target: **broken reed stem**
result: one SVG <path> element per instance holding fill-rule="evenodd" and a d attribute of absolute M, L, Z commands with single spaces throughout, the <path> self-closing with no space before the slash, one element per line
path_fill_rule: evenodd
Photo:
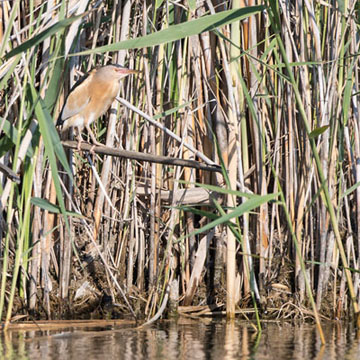
<path fill-rule="evenodd" d="M 206 171 L 217 172 L 221 173 L 221 167 L 217 165 L 206 165 L 202 163 L 192 160 L 186 160 L 173 158 L 164 156 L 154 155 L 132 151 L 122 150 L 104 146 L 94 146 L 90 144 L 82 142 L 80 145 L 80 149 L 85 151 L 92 152 L 99 154 L 106 155 L 134 160 L 152 162 L 162 164 L 178 166 L 188 167 Z M 74 141 L 62 141 L 63 147 L 71 149 L 78 149 L 78 143 Z"/>

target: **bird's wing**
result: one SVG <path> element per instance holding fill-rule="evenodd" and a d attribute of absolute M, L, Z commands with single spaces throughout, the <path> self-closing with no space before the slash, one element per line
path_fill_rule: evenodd
<path fill-rule="evenodd" d="M 87 77 L 80 80 L 75 86 L 68 96 L 61 113 L 60 121 L 61 125 L 65 120 L 74 116 L 80 113 L 87 106 L 91 99 L 90 94 L 88 90 L 91 80 L 92 81 L 95 71 L 92 71 Z"/>

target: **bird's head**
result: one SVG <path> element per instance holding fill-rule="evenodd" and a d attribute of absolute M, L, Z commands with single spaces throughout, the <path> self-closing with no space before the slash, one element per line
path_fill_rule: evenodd
<path fill-rule="evenodd" d="M 139 71 L 126 68 L 119 65 L 108 65 L 98 69 L 96 72 L 96 76 L 101 77 L 103 80 L 107 80 L 111 81 L 116 80 L 114 79 L 119 80 L 131 74 L 135 74 L 140 72 Z"/>

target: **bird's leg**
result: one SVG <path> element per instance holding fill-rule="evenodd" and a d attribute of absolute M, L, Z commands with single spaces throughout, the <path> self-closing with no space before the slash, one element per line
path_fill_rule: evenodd
<path fill-rule="evenodd" d="M 90 152 L 90 153 L 94 154 L 94 150 L 95 146 L 102 146 L 104 145 L 99 142 L 98 142 L 95 136 L 90 128 L 90 127 L 87 123 L 85 126 L 88 132 L 88 134 L 89 134 L 94 145 L 91 147 Z"/>
<path fill-rule="evenodd" d="M 78 132 L 77 137 L 78 141 L 77 150 L 80 151 L 81 149 L 81 144 L 83 141 L 83 139 L 81 135 L 81 129 L 82 128 L 78 127 Z"/>
<path fill-rule="evenodd" d="M 104 145 L 99 142 L 98 142 L 95 136 L 90 128 L 89 124 L 85 125 L 87 131 L 90 136 L 93 143 L 94 144 L 98 146 L 102 146 Z"/>

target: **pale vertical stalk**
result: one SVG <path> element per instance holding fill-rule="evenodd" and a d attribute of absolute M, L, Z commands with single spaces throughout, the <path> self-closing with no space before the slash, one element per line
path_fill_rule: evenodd
<path fill-rule="evenodd" d="M 286 84 L 286 97 L 287 111 L 286 116 L 287 130 L 286 128 L 287 135 L 285 149 L 286 165 L 286 199 L 292 223 L 294 224 L 295 213 L 294 202 L 295 202 L 294 197 L 296 193 L 294 180 L 295 170 L 295 158 L 294 143 L 295 133 L 293 116 L 295 112 L 293 105 L 293 93 L 290 84 Z M 283 23 L 284 43 L 289 62 L 292 62 L 293 57 L 290 38 L 291 36 L 291 29 L 286 27 L 287 22 L 286 21 L 290 15 L 290 3 L 287 7 L 283 7 L 285 21 Z M 285 1 L 281 1 L 282 6 Z"/>
<path fill-rule="evenodd" d="M 194 118 L 190 111 L 186 111 L 184 115 L 185 122 L 184 131 L 184 135 L 190 145 L 194 145 L 195 129 Z M 195 237 L 190 235 L 186 242 L 185 257 L 186 266 L 185 267 L 185 280 L 188 285 L 190 278 L 190 268 L 191 258 L 195 245 Z M 194 169 L 185 169 L 184 174 L 184 180 L 192 184 L 186 184 L 186 188 L 194 188 L 193 184 L 196 180 L 196 175 Z M 191 234 L 194 229 L 194 215 L 190 213 L 185 213 L 186 231 Z M 184 149 L 184 159 L 188 159 L 195 160 L 194 154 Z M 182 101 L 186 101 L 184 97 Z"/>
<path fill-rule="evenodd" d="M 205 32 L 199 35 L 202 47 L 202 55 L 206 76 L 205 88 L 207 89 L 207 114 L 209 125 L 214 126 L 218 145 L 222 154 L 225 165 L 227 165 L 228 161 L 227 146 L 228 146 L 227 131 L 227 126 L 225 117 L 221 109 L 220 100 L 215 96 L 218 94 L 218 90 L 216 80 L 215 61 L 215 53 L 211 41 L 211 33 Z M 210 0 L 207 0 L 207 4 L 212 14 L 214 14 L 215 10 Z M 203 7 L 197 9 L 197 15 L 202 16 L 205 10 Z M 215 181 L 219 184 L 223 184 L 223 180 L 221 176 L 217 176 Z"/>
<path fill-rule="evenodd" d="M 360 107 L 359 97 L 355 95 L 358 88 L 359 90 L 359 62 L 357 62 L 357 66 L 355 71 L 352 71 L 353 75 L 353 84 L 351 92 L 352 96 L 351 99 L 354 117 L 353 121 L 354 141 L 354 159 L 360 159 L 360 112 L 359 105 Z M 356 212 L 356 225 L 355 225 L 357 237 L 357 260 L 356 265 L 358 270 L 360 267 L 360 187 L 358 186 L 356 190 L 355 200 Z M 351 36 L 352 40 L 350 51 L 352 53 L 358 52 L 360 47 L 360 38 L 359 40 L 357 25 L 352 18 L 350 26 L 351 30 L 349 35 Z M 354 275 L 354 285 L 355 291 L 358 295 L 358 301 L 360 301 L 360 293 L 359 289 L 360 285 L 360 276 L 359 271 L 356 271 Z M 355 161 L 354 171 L 355 183 L 360 183 L 360 161 Z"/>
<path fill-rule="evenodd" d="M 154 284 L 157 273 L 159 230 L 159 225 L 157 219 L 159 216 L 159 202 L 160 200 L 157 191 L 160 187 L 158 178 L 158 174 L 161 174 L 162 168 L 154 163 L 146 165 L 147 173 L 149 172 L 151 177 L 150 184 L 151 189 L 150 196 L 150 207 L 149 211 L 150 217 L 150 232 L 149 247 L 150 251 L 149 272 L 149 281 L 152 286 Z M 153 116 L 152 98 L 153 98 L 153 88 L 151 85 L 150 72 L 150 68 L 148 60 L 149 53 L 147 47 L 144 50 L 144 60 L 143 58 L 146 93 L 147 115 Z M 146 149 L 153 154 L 157 154 L 160 149 L 157 145 L 155 137 L 155 129 L 147 124 L 149 133 L 150 149 Z M 148 17 L 146 4 L 144 4 L 142 17 L 143 19 L 144 26 L 141 33 L 145 36 L 148 22 Z M 162 89 L 162 72 L 158 70 L 158 74 L 153 83 L 155 86 L 157 78 L 159 89 Z M 152 55 L 157 57 L 156 49 L 154 49 L 155 54 Z M 162 51 L 162 45 L 158 51 Z M 156 17 L 156 11 L 154 15 Z"/>
<path fill-rule="evenodd" d="M 128 245 L 128 249 L 127 262 L 126 260 L 127 266 L 127 291 L 129 292 L 133 283 L 134 261 L 135 254 L 134 253 L 135 244 L 136 240 L 135 233 L 136 213 L 135 201 L 133 201 L 131 209 L 132 214 L 132 218 L 133 220 L 130 225 L 130 231 Z"/>
<path fill-rule="evenodd" d="M 41 284 L 43 291 L 43 301 L 47 316 L 49 319 L 51 314 L 50 305 L 50 292 L 52 289 L 52 284 L 49 276 L 50 262 L 50 254 L 51 248 L 53 241 L 53 234 L 52 230 L 54 226 L 54 222 L 55 218 L 53 213 L 49 213 L 48 211 L 44 211 L 44 216 L 43 223 L 44 233 L 41 237 Z M 47 174 L 47 183 L 45 192 L 45 196 L 50 203 L 55 203 L 56 199 L 56 191 L 52 179 L 52 175 L 50 171 Z"/>
<path fill-rule="evenodd" d="M 238 149 L 239 162 L 241 161 L 242 166 L 238 166 L 239 180 L 241 186 L 240 190 L 244 191 L 245 184 L 244 175 L 249 169 L 249 159 L 247 126 L 248 126 L 245 114 L 245 101 L 242 89 L 242 87 L 237 83 L 236 95 L 238 110 L 240 118 L 240 126 L 239 124 L 240 136 L 239 140 L 241 148 Z M 249 214 L 245 213 L 243 216 L 243 250 L 244 254 L 250 254 L 251 250 L 249 240 Z M 231 47 L 231 57 L 238 58 L 238 65 L 237 72 L 240 73 L 241 69 L 240 48 Z M 250 281 L 246 270 L 244 273 L 244 290 L 245 296 L 251 290 Z M 236 26 L 232 31 L 233 40 L 235 44 L 241 45 L 240 32 Z M 244 19 L 242 23 L 243 37 L 247 38 L 248 28 L 248 19 Z M 253 260 L 245 255 L 243 258 L 244 269 L 248 269 L 248 264 Z M 240 7 L 246 7 L 244 0 L 240 0 Z M 245 201 L 244 197 L 241 201 Z"/>
<path fill-rule="evenodd" d="M 320 126 L 328 125 L 329 121 L 327 112 L 325 112 L 324 83 L 322 64 L 321 47 L 321 42 L 318 28 L 315 20 L 315 16 L 312 8 L 308 1 L 305 0 L 305 3 L 310 21 L 312 37 L 314 43 L 313 47 L 315 48 L 315 60 L 319 62 L 317 66 L 317 80 L 316 82 L 319 106 L 318 109 L 318 114 L 316 114 L 320 120 Z M 322 294 L 322 288 L 326 283 L 325 272 L 326 250 L 328 247 L 327 241 L 329 236 L 327 224 L 328 219 L 326 206 L 322 201 L 320 212 L 320 263 L 318 283 L 317 302 L 318 309 L 320 309 Z M 328 179 L 329 153 L 329 130 L 323 133 L 321 141 L 321 152 L 320 152 L 322 167 L 324 172 L 324 176 Z M 332 196 L 332 187 L 330 181 L 328 181 L 330 196 Z"/>
<path fill-rule="evenodd" d="M 104 193 L 99 188 L 96 198 L 94 209 L 94 234 L 93 232 L 94 239 L 98 239 L 99 228 L 103 209 L 104 201 Z M 117 117 L 116 113 L 110 111 L 109 121 L 108 126 L 106 140 L 106 146 L 113 147 L 115 146 L 115 142 L 116 128 Z M 122 22 L 121 31 L 119 34 L 119 29 L 116 25 L 115 41 L 119 41 L 124 40 L 128 37 L 129 30 L 129 26 L 130 16 L 126 17 L 122 17 Z M 112 167 L 112 158 L 109 156 L 104 159 L 104 162 L 102 168 L 101 177 L 101 181 L 105 186 L 107 188 L 109 184 L 111 165 Z M 124 50 L 115 54 L 115 64 L 118 60 L 122 65 L 124 60 L 126 51 Z M 112 24 L 113 22 L 114 24 L 115 14 L 117 10 L 120 17 L 120 5 L 115 6 L 114 3 L 113 18 Z M 110 108 L 118 108 L 118 104 L 115 100 Z M 126 4 L 125 8 L 126 12 L 130 11 L 129 6 L 131 5 Z"/>
<path fill-rule="evenodd" d="M 229 227 L 227 227 L 227 268 L 226 266 L 227 282 L 226 311 L 228 320 L 235 318 L 235 303 L 236 299 L 235 294 L 236 264 L 236 240 L 234 235 Z M 234 123 L 229 123 L 229 139 L 228 143 L 229 153 L 233 153 L 229 160 L 228 168 L 229 172 L 229 184 L 232 189 L 236 187 L 237 164 L 236 157 L 236 148 L 235 125 Z M 228 212 L 232 211 L 231 207 L 236 205 L 233 196 L 229 194 L 227 197 L 227 206 L 229 207 Z M 231 121 L 231 116 L 229 116 L 229 120 Z M 235 223 L 235 219 L 231 221 Z"/>
<path fill-rule="evenodd" d="M 235 318 L 236 292 L 235 286 L 236 272 L 236 239 L 229 226 L 227 228 L 227 265 L 226 269 L 227 279 L 227 287 L 226 308 L 227 318 L 231 319 Z M 238 130 L 236 110 L 233 96 L 228 111 L 228 151 L 228 171 L 229 185 L 230 189 L 236 189 L 237 173 L 237 154 L 238 156 L 237 147 Z M 231 38 L 233 43 L 238 44 L 239 42 L 239 22 L 236 22 L 231 25 Z M 233 60 L 230 64 L 231 79 L 230 90 L 232 85 L 236 82 L 238 68 Z M 228 194 L 227 199 L 228 213 L 232 211 L 232 207 L 236 207 L 236 201 L 233 195 Z M 230 58 L 233 59 L 238 53 L 235 47 L 231 45 L 230 48 Z M 240 1 L 233 1 L 233 8 L 240 8 Z M 236 223 L 235 219 L 232 219 L 232 223 Z"/>
<path fill-rule="evenodd" d="M 287 120 L 288 128 L 284 130 L 288 133 L 285 151 L 286 161 L 286 200 L 287 204 L 290 209 L 291 217 L 301 247 L 303 223 L 304 204 L 306 200 L 304 192 L 309 186 L 313 177 L 298 170 L 296 165 L 305 161 L 304 171 L 310 168 L 310 149 L 306 141 L 302 144 L 304 148 L 303 152 L 297 152 L 296 150 L 302 136 L 301 129 L 294 121 L 296 110 L 294 106 L 290 106 L 293 102 L 293 93 L 287 84 L 286 90 L 287 92 L 287 100 L 288 108 L 287 112 L 288 122 Z M 290 25 L 290 9 L 284 2 L 280 2 L 284 16 L 283 30 L 285 34 L 285 45 L 287 55 L 291 60 L 293 56 L 297 62 L 306 61 L 308 45 L 306 35 L 302 35 L 305 31 L 304 27 L 307 23 L 300 3 L 297 9 L 299 20 L 298 32 L 294 35 Z M 311 119 L 311 97 L 308 70 L 308 66 L 301 66 L 299 69 L 300 77 L 302 84 L 303 94 L 305 107 L 308 118 Z M 299 257 L 295 254 L 295 279 L 298 280 L 301 268 Z M 298 52 L 294 37 L 299 37 L 300 43 L 300 55 Z M 300 300 L 303 296 L 302 285 L 298 284 L 300 289 Z M 294 207 L 297 202 L 296 211 Z"/>
<path fill-rule="evenodd" d="M 33 211 L 32 232 L 32 247 L 30 263 L 28 269 L 29 281 L 28 304 L 30 311 L 34 311 L 36 307 L 37 297 L 37 288 L 39 281 L 39 272 L 40 268 L 39 265 L 41 257 L 41 250 L 39 241 L 41 228 L 41 211 L 39 207 L 34 207 Z M 34 197 L 41 197 L 43 168 L 42 170 L 44 151 L 44 145 L 41 137 L 40 136 L 38 147 L 38 155 L 36 160 L 33 187 L 33 193 Z M 30 7 L 30 23 L 32 23 L 34 16 L 34 4 L 31 0 Z M 30 27 L 29 33 L 32 34 L 34 28 Z"/>
<path fill-rule="evenodd" d="M 157 260 L 158 257 L 160 236 L 160 220 L 162 215 L 161 206 L 161 189 L 163 186 L 163 179 L 162 175 L 163 171 L 163 166 L 160 164 L 154 164 L 152 170 L 155 181 L 152 177 L 152 189 L 154 186 L 156 190 L 155 205 L 154 232 L 154 248 L 153 252 Z M 164 82 L 163 74 L 165 66 L 165 52 L 164 45 L 162 44 L 158 46 L 158 51 L 154 60 L 157 60 L 158 67 L 157 76 L 154 76 L 153 83 L 153 87 L 156 88 L 156 105 L 158 105 L 157 111 L 163 111 L 164 95 L 162 91 L 165 85 Z M 154 129 L 154 134 L 156 137 L 156 154 L 163 155 L 164 134 Z M 157 274 L 156 264 L 154 273 L 155 278 Z M 167 21 L 162 25 L 164 26 L 168 26 Z M 154 68 L 156 63 L 152 63 Z M 153 285 L 156 282 L 152 282 Z"/>
<path fill-rule="evenodd" d="M 100 24 L 102 13 L 103 4 L 102 3 L 95 14 L 95 12 L 91 15 L 93 16 L 93 20 L 95 23 L 95 28 L 93 36 L 92 48 L 93 50 L 96 46 L 100 29 Z M 95 55 L 93 54 L 91 54 L 88 61 L 87 71 L 90 71 L 92 66 L 93 66 L 93 60 Z M 114 10 L 116 7 L 114 3 L 114 5 Z M 118 28 L 118 26 L 115 27 Z"/>
<path fill-rule="evenodd" d="M 60 246 L 60 257 L 59 261 L 60 265 L 60 273 L 59 280 L 61 299 L 67 299 L 69 294 L 69 286 L 71 277 L 72 259 L 72 240 L 74 237 L 74 230 L 72 225 L 72 221 L 70 219 L 70 233 L 66 230 L 62 232 L 63 240 Z M 68 200 L 66 205 L 70 207 Z"/>
<path fill-rule="evenodd" d="M 197 94 L 197 101 L 198 111 L 193 112 L 192 116 L 197 118 L 198 124 L 197 133 L 205 136 L 198 136 L 197 143 L 198 145 L 203 147 L 203 153 L 208 156 L 212 154 L 213 150 L 213 143 L 212 134 L 209 130 L 209 124 L 205 123 L 206 116 L 204 113 L 205 106 L 204 105 L 202 78 L 203 74 L 201 71 L 201 50 L 199 38 L 198 36 L 192 36 L 189 40 L 189 48 L 191 59 L 192 73 L 194 85 L 193 85 L 194 89 L 192 91 Z M 189 264 L 188 268 L 190 272 L 195 263 L 196 240 L 194 236 L 190 236 L 188 240 Z M 210 184 L 211 182 L 211 174 L 208 172 L 201 172 L 199 175 L 201 183 Z M 188 225 L 194 227 L 194 218 L 193 214 L 186 214 L 190 219 Z M 191 234 L 193 230 L 189 229 Z"/>
<path fill-rule="evenodd" d="M 68 55 L 70 51 L 73 44 L 73 41 L 75 37 L 76 36 L 82 21 L 82 19 L 78 19 L 71 25 L 69 30 L 68 31 L 68 36 L 66 37 L 65 48 L 65 52 L 66 56 Z M 79 5 L 76 12 L 76 15 L 84 13 L 90 1 L 88 0 L 79 0 Z M 54 0 L 51 0 L 50 4 L 54 2 Z M 52 6 L 51 5 L 48 9 L 52 8 Z"/>
<path fill-rule="evenodd" d="M 32 241 L 33 247 L 29 273 L 30 282 L 29 287 L 29 307 L 32 311 L 35 309 L 37 298 L 37 287 L 39 279 L 39 266 L 41 255 L 40 242 L 39 244 L 38 240 L 40 236 L 41 226 L 41 212 L 39 207 L 34 207 L 34 213 L 32 235 Z M 34 183 L 34 197 L 41 197 L 42 179 L 42 171 L 43 173 L 42 165 L 44 150 L 43 141 L 40 138 L 39 147 L 39 155 L 37 161 L 35 172 Z"/>
<path fill-rule="evenodd" d="M 182 50 L 182 54 L 179 54 L 179 59 L 181 59 L 181 75 L 179 105 L 189 102 L 192 98 L 189 98 L 190 92 L 189 86 L 190 80 L 188 75 L 189 73 L 190 64 L 188 64 L 189 56 L 186 55 L 190 53 L 192 39 L 190 38 L 184 42 L 184 46 Z M 195 127 L 194 118 L 188 109 L 179 112 L 185 122 L 182 128 L 182 138 L 191 146 L 196 146 L 195 134 L 196 132 Z M 195 240 L 194 236 L 190 236 L 186 241 L 185 246 L 185 273 L 183 277 L 185 279 L 186 287 L 189 283 L 190 277 L 190 258 L 191 254 L 190 249 L 193 249 L 195 245 Z M 194 188 L 193 182 L 194 183 L 196 179 L 195 173 L 193 169 L 185 168 L 184 171 L 184 180 L 191 184 L 185 184 L 186 188 Z M 194 216 L 190 213 L 185 213 L 186 231 L 191 234 L 194 228 Z M 195 160 L 195 155 L 186 148 L 184 148 L 183 157 L 185 159 Z M 190 20 L 190 11 L 189 13 L 188 20 Z"/>
<path fill-rule="evenodd" d="M 138 255 L 137 268 L 138 266 L 137 275 L 137 286 L 141 292 L 144 290 L 145 274 L 144 270 L 145 266 L 145 240 L 144 225 L 142 222 L 142 218 L 139 217 L 138 220 L 141 224 L 136 224 L 138 236 L 139 238 L 139 248 Z"/>
<path fill-rule="evenodd" d="M 257 181 L 259 190 L 262 196 L 267 194 L 266 168 L 265 165 L 265 150 L 264 146 L 265 136 L 265 123 L 260 108 L 261 108 L 255 95 L 258 90 L 259 92 L 259 83 L 256 76 L 258 65 L 249 57 L 250 69 L 254 68 L 255 71 L 250 71 L 249 78 L 249 86 L 256 113 L 258 113 L 258 124 L 256 119 L 252 117 L 252 125 L 254 137 L 254 152 L 257 170 Z M 268 206 L 266 202 L 260 206 L 259 220 L 258 223 L 260 256 L 259 263 L 259 275 L 263 280 L 265 273 L 265 260 L 268 250 L 269 225 L 268 220 Z M 249 19 L 249 52 L 253 58 L 257 58 L 257 30 L 257 22 L 255 16 L 251 16 Z M 255 5 L 253 0 L 248 0 L 248 6 Z M 260 281 L 260 287 L 262 287 L 264 281 Z"/>

